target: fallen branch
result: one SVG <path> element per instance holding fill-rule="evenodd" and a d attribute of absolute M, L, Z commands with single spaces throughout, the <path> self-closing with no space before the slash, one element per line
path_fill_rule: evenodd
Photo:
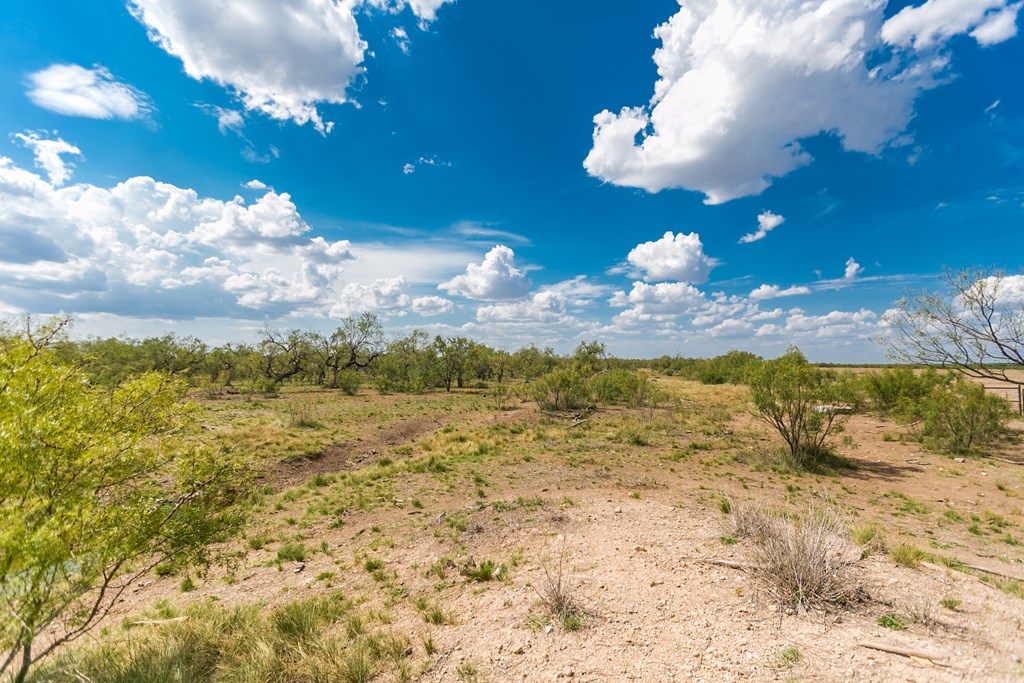
<path fill-rule="evenodd" d="M 747 571 L 753 568 L 753 565 L 728 560 L 712 558 L 702 558 L 697 561 L 707 564 L 717 565 L 740 570 L 743 571 Z"/>
<path fill-rule="evenodd" d="M 129 626 L 163 625 L 164 624 L 182 622 L 187 620 L 188 616 L 179 616 L 179 617 L 157 620 L 141 620 L 129 623 Z"/>
<path fill-rule="evenodd" d="M 1003 579 L 1016 581 L 1024 583 L 1024 579 L 1012 575 L 1006 574 L 975 565 L 960 562 L 958 566 L 968 569 Z"/>
<path fill-rule="evenodd" d="M 1024 461 L 1013 460 L 1005 458 L 994 456 L 989 456 L 988 460 L 989 459 L 1015 465 L 1024 465 Z"/>
<path fill-rule="evenodd" d="M 949 667 L 949 664 L 941 660 L 939 656 L 921 651 L 908 649 L 876 642 L 868 641 L 863 641 L 858 643 L 859 647 L 877 650 L 906 657 L 915 660 L 922 660 L 937 666 L 945 667 Z"/>

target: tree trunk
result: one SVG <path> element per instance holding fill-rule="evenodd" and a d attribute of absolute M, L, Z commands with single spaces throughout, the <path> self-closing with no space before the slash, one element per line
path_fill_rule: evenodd
<path fill-rule="evenodd" d="M 30 640 L 22 645 L 22 660 L 19 668 L 13 679 L 13 683 L 24 683 L 28 674 L 32 662 L 31 655 L 31 650 L 32 644 Z"/>

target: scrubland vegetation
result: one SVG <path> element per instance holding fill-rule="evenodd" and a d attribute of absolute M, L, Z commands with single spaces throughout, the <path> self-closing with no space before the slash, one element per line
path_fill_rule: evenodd
<path fill-rule="evenodd" d="M 69 341 L 59 320 L 40 326 L 9 322 L 0 342 L 0 602 L 8 619 L 0 620 L 1 681 L 277 681 L 504 680 L 517 658 L 535 668 L 544 637 L 574 638 L 583 652 L 595 632 L 632 619 L 649 624 L 602 592 L 630 593 L 622 582 L 641 576 L 644 590 L 659 591 L 666 562 L 675 576 L 703 582 L 703 564 L 737 574 L 733 593 L 707 587 L 709 601 L 748 600 L 756 612 L 815 623 L 820 615 L 889 631 L 962 633 L 950 620 L 978 607 L 970 581 L 1023 605 L 1020 427 L 1006 401 L 958 375 L 906 366 L 855 371 L 817 367 L 794 348 L 774 360 L 734 351 L 712 359 L 662 358 L 644 361 L 611 358 L 599 342 L 584 342 L 567 357 L 534 346 L 503 352 L 463 338 L 430 338 L 422 331 L 389 341 L 372 315 L 345 321 L 333 334 L 263 329 L 259 343 L 210 348 L 197 340 L 174 338 Z M 928 584 L 927 571 L 948 572 L 950 589 L 899 605 L 877 577 L 898 568 Z M 796 647 L 781 630 L 777 647 L 749 665 L 770 673 L 824 665 L 809 640 Z M 663 516 L 687 532 L 678 554 L 661 557 L 674 536 L 651 525 Z M 695 590 L 679 582 L 679 604 L 666 606 L 685 621 Z M 662 563 L 633 568 L 628 559 L 657 555 Z M 695 675 L 687 654 L 676 652 L 678 671 Z M 496 652 L 482 640 L 492 628 Z"/>

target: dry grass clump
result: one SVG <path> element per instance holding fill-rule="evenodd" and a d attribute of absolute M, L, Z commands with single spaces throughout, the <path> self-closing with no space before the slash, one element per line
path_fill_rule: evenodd
<path fill-rule="evenodd" d="M 413 652 L 410 639 L 405 634 L 381 631 L 371 633 L 362 625 L 356 633 L 342 629 L 343 622 L 364 619 L 340 593 L 313 596 L 269 610 L 258 604 L 228 609 L 212 603 L 195 603 L 179 613 L 163 602 L 156 613 L 145 615 L 168 621 L 153 627 L 123 627 L 97 643 L 69 649 L 34 673 L 31 683 L 70 680 L 116 683 L 180 683 L 184 681 L 210 681 L 214 683 L 265 683 L 273 681 L 304 683 L 362 683 L 389 673 L 393 680 L 411 680 Z"/>
<path fill-rule="evenodd" d="M 559 621 L 565 630 L 570 631 L 580 630 L 584 625 L 587 613 L 577 595 L 576 583 L 564 571 L 565 552 L 561 552 L 556 567 L 552 568 L 547 563 L 543 563 L 544 579 L 540 586 L 535 589 L 550 615 Z"/>
<path fill-rule="evenodd" d="M 735 535 L 752 540 L 749 550 L 754 573 L 773 599 L 802 612 L 814 607 L 845 605 L 861 591 L 853 568 L 861 553 L 850 542 L 841 517 L 835 509 L 826 505 L 812 505 L 800 515 L 790 516 L 769 511 L 761 506 L 732 504 L 732 516 Z"/>

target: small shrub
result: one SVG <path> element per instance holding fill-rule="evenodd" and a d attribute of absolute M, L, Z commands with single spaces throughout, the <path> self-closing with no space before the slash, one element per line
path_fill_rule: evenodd
<path fill-rule="evenodd" d="M 773 516 L 762 506 L 749 503 L 733 503 L 728 499 L 724 499 L 727 505 L 722 506 L 724 511 L 730 515 L 731 529 L 731 536 L 737 539 L 759 539 L 767 532 L 767 528 L 773 523 Z"/>
<path fill-rule="evenodd" d="M 250 396 L 257 394 L 267 398 L 276 398 L 279 394 L 279 384 L 270 379 L 264 378 L 252 378 L 242 383 L 240 388 L 243 395 Z"/>
<path fill-rule="evenodd" d="M 1010 404 L 1001 397 L 986 392 L 983 386 L 978 383 L 960 378 L 948 386 L 935 389 L 922 404 L 923 424 L 922 434 L 926 443 L 936 448 L 954 453 L 971 453 L 990 445 L 1004 433 L 1011 415 Z"/>
<path fill-rule="evenodd" d="M 356 395 L 361 387 L 363 382 L 363 377 L 361 373 L 352 369 L 346 369 L 339 372 L 335 381 L 335 387 L 343 393 L 347 395 Z"/>
<path fill-rule="evenodd" d="M 558 620 L 566 630 L 574 631 L 583 628 L 587 614 L 576 594 L 576 585 L 566 573 L 564 565 L 565 554 L 564 550 L 560 554 L 556 567 L 552 568 L 547 563 L 543 563 L 544 578 L 539 588 L 534 588 L 550 615 Z"/>
<path fill-rule="evenodd" d="M 787 445 L 792 464 L 797 467 L 803 467 L 812 462 L 826 459 L 831 452 L 830 437 L 841 430 L 846 417 L 841 406 L 855 401 L 849 382 L 841 382 L 835 373 L 822 370 L 810 364 L 799 350 L 793 347 L 777 359 L 758 363 L 748 368 L 747 379 L 755 412 L 779 433 Z"/>
<path fill-rule="evenodd" d="M 752 555 L 755 576 L 759 578 L 771 596 L 782 603 L 803 611 L 815 606 L 843 605 L 856 597 L 860 589 L 853 571 L 859 553 L 853 552 L 839 515 L 834 509 L 826 507 L 811 507 L 806 512 L 794 519 L 765 512 L 755 528 L 760 528 L 753 537 Z"/>
<path fill-rule="evenodd" d="M 324 426 L 313 417 L 313 407 L 307 402 L 299 402 L 290 405 L 288 409 L 289 419 L 289 425 L 294 428 L 315 429 L 320 429 Z"/>
<path fill-rule="evenodd" d="M 947 382 L 950 376 L 941 376 L 931 367 L 919 373 L 908 367 L 898 367 L 877 372 L 870 372 L 862 375 L 861 382 L 865 394 L 877 410 L 885 414 L 894 413 L 901 422 L 911 422 L 920 418 L 920 404 L 937 387 Z"/>
<path fill-rule="evenodd" d="M 531 383 L 531 393 L 540 408 L 544 410 L 561 411 L 576 411 L 589 407 L 591 403 L 591 394 L 587 380 L 580 371 L 570 368 L 550 372 Z"/>

